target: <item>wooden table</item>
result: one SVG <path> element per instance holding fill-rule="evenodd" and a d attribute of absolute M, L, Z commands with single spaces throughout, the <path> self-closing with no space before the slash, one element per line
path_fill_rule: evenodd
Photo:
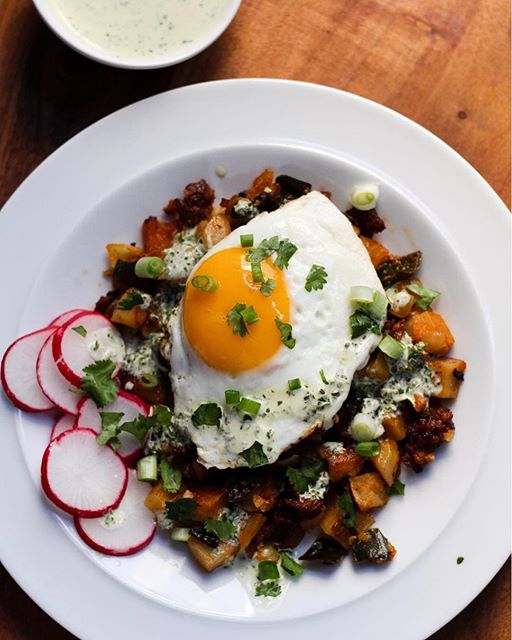
<path fill-rule="evenodd" d="M 102 117 L 134 101 L 171 88 L 208 80 L 235 77 L 277 77 L 305 80 L 337 87 L 371 98 L 402 113 L 434 132 L 467 159 L 485 178 L 508 205 L 510 201 L 510 146 L 509 9 L 507 0 L 297 0 L 245 0 L 234 22 L 218 42 L 194 59 L 173 68 L 155 71 L 131 72 L 100 66 L 71 51 L 47 29 L 28 0 L 0 0 L 0 206 L 21 182 L 47 156 L 76 133 Z M 456 618 L 433 636 L 430 640 L 505 640 L 510 638 L 510 566 L 508 562 L 486 589 Z M 69 639 L 73 637 L 50 619 L 25 595 L 4 570 L 0 569 L 0 636 L 1 640 Z M 44 206 L 35 215 L 44 215 Z"/>

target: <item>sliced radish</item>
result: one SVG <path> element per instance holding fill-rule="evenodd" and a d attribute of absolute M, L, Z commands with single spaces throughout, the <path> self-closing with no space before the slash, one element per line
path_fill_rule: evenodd
<path fill-rule="evenodd" d="M 127 469 L 121 458 L 108 446 L 97 445 L 96 434 L 93 430 L 77 428 L 68 430 L 49 443 L 43 455 L 41 470 L 41 479 L 43 490 L 52 502 L 71 515 L 92 518 L 102 516 L 108 511 L 117 507 L 123 498 L 126 489 L 128 476 Z"/>
<path fill-rule="evenodd" d="M 19 408 L 31 412 L 40 412 L 50 410 L 56 405 L 41 391 L 36 374 L 36 366 L 38 355 L 44 343 L 54 332 L 55 328 L 46 328 L 26 335 L 15 341 L 7 350 L 2 360 L 0 374 L 3 387 L 10 400 Z"/>
<path fill-rule="evenodd" d="M 59 327 L 64 325 L 69 320 L 77 315 L 88 311 L 84 309 L 72 309 L 61 314 L 55 318 L 50 322 L 49 326 L 54 327 Z"/>
<path fill-rule="evenodd" d="M 76 419 L 75 415 L 68 414 L 66 413 L 57 419 L 54 424 L 50 436 L 50 441 L 54 439 L 60 435 L 65 431 L 74 428 Z"/>
<path fill-rule="evenodd" d="M 85 312 L 72 318 L 55 332 L 52 345 L 54 359 L 62 375 L 74 385 L 79 386 L 85 367 L 97 361 L 109 359 L 119 368 L 125 355 L 125 344 L 119 332 L 108 318 L 96 312 Z"/>
<path fill-rule="evenodd" d="M 148 416 L 150 412 L 150 406 L 143 400 L 137 396 L 133 395 L 121 390 L 115 400 L 111 403 L 100 409 L 99 410 L 93 400 L 89 398 L 83 398 L 78 407 L 78 416 L 76 422 L 76 427 L 84 427 L 92 429 L 99 434 L 101 430 L 101 419 L 100 412 L 109 412 L 124 413 L 121 422 L 125 422 L 133 420 L 141 414 Z M 117 452 L 123 459 L 127 465 L 133 464 L 143 452 L 140 444 L 134 436 L 123 431 L 119 436 L 121 445 Z"/>
<path fill-rule="evenodd" d="M 89 519 L 75 517 L 74 521 L 77 531 L 81 537 L 89 546 L 98 551 L 108 555 L 121 556 L 133 554 L 147 546 L 154 536 L 156 529 L 156 519 L 153 513 L 143 504 L 151 487 L 146 483 L 139 481 L 135 470 L 128 470 L 128 482 L 125 494 L 118 507 L 99 518 Z"/>
<path fill-rule="evenodd" d="M 55 363 L 52 352 L 52 348 L 53 332 L 47 339 L 40 351 L 37 361 L 36 372 L 37 370 L 37 379 L 40 387 L 45 396 L 65 412 L 76 416 L 78 412 L 78 405 L 83 395 L 80 390 L 72 385 L 62 376 Z"/>

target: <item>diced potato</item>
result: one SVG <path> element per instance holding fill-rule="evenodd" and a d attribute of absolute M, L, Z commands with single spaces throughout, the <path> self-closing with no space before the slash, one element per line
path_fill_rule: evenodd
<path fill-rule="evenodd" d="M 361 378 L 366 377 L 370 378 L 382 383 L 388 379 L 390 374 L 388 364 L 385 356 L 382 351 L 377 350 L 371 357 L 366 366 L 361 369 L 357 372 L 357 376 Z"/>
<path fill-rule="evenodd" d="M 369 513 L 364 513 L 357 511 L 355 521 L 356 519 L 356 528 L 358 532 L 362 532 L 367 530 L 371 528 L 375 522 L 375 518 Z"/>
<path fill-rule="evenodd" d="M 275 562 L 279 562 L 280 555 L 279 551 L 274 545 L 268 544 L 258 546 L 258 547 L 252 557 L 259 562 L 267 560 L 271 560 Z"/>
<path fill-rule="evenodd" d="M 400 460 L 400 456 L 398 446 L 395 440 L 389 439 L 383 439 L 380 443 L 380 451 L 378 455 L 370 458 L 375 467 L 387 484 L 391 486 L 395 479 L 399 468 Z"/>
<path fill-rule="evenodd" d="M 385 435 L 392 440 L 399 441 L 405 438 L 406 434 L 406 425 L 405 420 L 401 414 L 397 414 L 395 415 L 388 415 L 383 418 L 382 423 L 385 431 Z"/>
<path fill-rule="evenodd" d="M 152 216 L 143 221 L 142 232 L 144 249 L 145 255 L 158 256 L 162 257 L 164 250 L 172 246 L 177 230 L 177 223 L 158 220 L 157 218 Z"/>
<path fill-rule="evenodd" d="M 194 520 L 202 521 L 208 518 L 216 518 L 224 507 L 226 503 L 225 495 L 226 491 L 223 487 L 198 487 L 184 491 L 181 497 L 186 498 L 191 498 L 196 501 L 198 505 L 194 513 Z"/>
<path fill-rule="evenodd" d="M 206 248 L 209 249 L 219 242 L 231 232 L 231 227 L 229 218 L 223 209 L 217 209 L 209 220 L 200 222 L 197 229 L 197 234 L 202 240 Z"/>
<path fill-rule="evenodd" d="M 273 481 L 267 480 L 269 481 L 264 481 L 252 492 L 251 499 L 252 505 L 259 511 L 264 513 L 273 508 L 277 500 L 278 494 L 278 488 Z"/>
<path fill-rule="evenodd" d="M 417 297 L 406 288 L 411 284 L 415 284 L 421 287 L 423 286 L 421 281 L 417 278 L 413 278 L 398 282 L 394 286 L 387 289 L 386 293 L 389 300 L 391 313 L 398 318 L 405 318 L 410 315 L 413 310 L 415 301 Z"/>
<path fill-rule="evenodd" d="M 221 541 L 217 548 L 212 548 L 191 535 L 188 541 L 189 550 L 198 563 L 205 571 L 210 572 L 221 566 L 236 556 L 239 547 L 237 543 L 230 541 Z"/>
<path fill-rule="evenodd" d="M 389 498 L 386 485 L 379 473 L 375 472 L 370 472 L 351 478 L 349 482 L 353 497 L 360 511 L 365 512 L 384 506 L 387 502 Z"/>
<path fill-rule="evenodd" d="M 435 312 L 431 311 L 426 311 L 409 317 L 405 324 L 405 328 L 407 332 L 415 342 L 424 342 L 428 352 L 440 355 L 446 354 L 454 343 L 454 339 L 442 316 Z"/>
<path fill-rule="evenodd" d="M 266 518 L 261 514 L 255 513 L 257 514 L 250 515 L 241 527 L 238 536 L 241 550 L 245 550 L 255 537 L 266 522 Z"/>
<path fill-rule="evenodd" d="M 358 475 L 364 463 L 364 458 L 356 453 L 353 449 L 341 449 L 338 451 L 327 446 L 323 445 L 319 449 L 319 453 L 320 457 L 327 461 L 329 478 L 332 482 L 337 482 L 346 477 Z"/>
<path fill-rule="evenodd" d="M 382 263 L 390 259 L 391 255 L 388 249 L 376 240 L 360 235 L 360 238 L 364 245 L 368 253 L 374 267 L 376 268 Z"/>
<path fill-rule="evenodd" d="M 134 292 L 142 294 L 139 290 L 131 288 L 124 293 L 117 304 L 112 314 L 111 319 L 114 323 L 121 324 L 139 330 L 146 321 L 148 314 L 148 310 L 143 308 L 139 305 L 135 305 L 129 309 L 121 309 L 118 304 L 124 300 L 130 300 L 130 294 Z"/>
<path fill-rule="evenodd" d="M 441 390 L 433 394 L 436 397 L 446 399 L 454 399 L 457 397 L 464 372 L 466 368 L 466 363 L 462 360 L 451 358 L 440 358 L 429 361 L 429 365 L 438 375 L 440 379 Z"/>
<path fill-rule="evenodd" d="M 170 502 L 176 500 L 181 496 L 178 494 L 173 494 L 165 491 L 162 482 L 158 482 L 151 489 L 145 500 L 145 506 L 153 512 L 161 511 L 165 509 L 165 503 L 169 501 Z"/>
<path fill-rule="evenodd" d="M 120 243 L 111 243 L 106 245 L 106 248 L 110 265 L 113 269 L 119 259 L 125 262 L 134 262 L 140 258 L 143 254 L 143 249 L 139 247 L 128 244 Z"/>
<path fill-rule="evenodd" d="M 326 504 L 326 508 L 322 518 L 319 523 L 321 530 L 327 535 L 331 537 L 341 544 L 344 548 L 348 549 L 350 545 L 349 546 L 350 531 L 343 525 L 342 520 L 343 514 L 339 507 L 338 496 L 332 493 L 328 498 Z"/>

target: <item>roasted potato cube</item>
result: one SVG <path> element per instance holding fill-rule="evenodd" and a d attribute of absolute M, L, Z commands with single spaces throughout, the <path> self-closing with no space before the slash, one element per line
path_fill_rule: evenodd
<path fill-rule="evenodd" d="M 248 517 L 242 525 L 239 531 L 238 536 L 241 550 L 245 550 L 255 537 L 266 522 L 266 518 L 261 514 L 256 513 Z"/>
<path fill-rule="evenodd" d="M 360 511 L 365 512 L 384 506 L 389 499 L 386 485 L 380 474 L 376 472 L 370 472 L 351 478 L 349 482 L 353 497 Z"/>
<path fill-rule="evenodd" d="M 162 257 L 164 250 L 172 246 L 177 230 L 177 222 L 160 221 L 156 217 L 152 216 L 143 221 L 142 231 L 144 250 L 145 254 L 153 256 L 158 256 Z"/>
<path fill-rule="evenodd" d="M 139 259 L 143 254 L 143 249 L 139 247 L 128 244 L 120 243 L 111 243 L 106 245 L 106 248 L 110 265 L 113 269 L 119 259 L 126 262 L 133 262 Z"/>
<path fill-rule="evenodd" d="M 364 367 L 357 372 L 357 376 L 360 378 L 370 378 L 382 383 L 388 379 L 390 374 L 388 364 L 385 356 L 379 349 L 372 356 L 365 367 Z"/>
<path fill-rule="evenodd" d="M 346 448 L 334 448 L 324 445 L 319 448 L 319 454 L 323 459 L 327 461 L 329 478 L 332 482 L 337 482 L 346 477 L 358 475 L 364 463 L 364 458 L 356 453 L 353 449 Z"/>
<path fill-rule="evenodd" d="M 148 310 L 144 308 L 139 304 L 134 304 L 130 309 L 122 309 L 123 302 L 128 303 L 133 295 L 134 294 L 144 295 L 142 292 L 134 288 L 129 288 L 122 296 L 118 302 L 112 314 L 111 318 L 112 322 L 133 328 L 134 329 L 140 329 L 146 321 L 148 314 Z"/>
<path fill-rule="evenodd" d="M 198 563 L 205 571 L 210 572 L 221 566 L 236 556 L 239 548 L 238 543 L 230 541 L 221 541 L 217 547 L 213 548 L 191 536 L 188 541 L 189 550 Z"/>
<path fill-rule="evenodd" d="M 460 385 L 463 379 L 466 363 L 465 361 L 453 358 L 440 358 L 429 361 L 429 365 L 438 375 L 440 379 L 441 390 L 433 394 L 436 397 L 446 399 L 455 399 L 458 394 Z"/>
<path fill-rule="evenodd" d="M 145 506 L 153 512 L 161 511 L 165 509 L 165 503 L 169 501 L 170 502 L 176 500 L 180 497 L 180 493 L 174 494 L 164 491 L 162 482 L 158 482 L 151 489 L 145 500 Z"/>
<path fill-rule="evenodd" d="M 426 351 L 434 354 L 443 355 L 447 353 L 454 343 L 454 338 L 441 315 L 432 311 L 427 311 L 410 316 L 405 323 L 405 330 L 411 337 L 415 343 L 420 341 L 425 343 Z"/>
<path fill-rule="evenodd" d="M 321 529 L 324 533 L 338 542 L 345 548 L 349 549 L 349 539 L 351 535 L 350 530 L 344 526 L 342 520 L 343 514 L 339 506 L 337 495 L 332 494 L 327 498 L 326 508 L 322 518 L 319 524 Z"/>
<path fill-rule="evenodd" d="M 406 437 L 406 424 L 404 418 L 400 413 L 395 415 L 388 415 L 383 418 L 382 423 L 385 430 L 385 435 L 389 438 L 396 441 L 400 441 Z"/>
<path fill-rule="evenodd" d="M 206 248 L 209 249 L 212 247 L 225 237 L 231 232 L 231 227 L 229 218 L 223 209 L 217 209 L 209 220 L 203 221 L 198 225 L 197 234 L 202 240 Z"/>
<path fill-rule="evenodd" d="M 395 440 L 389 439 L 383 439 L 380 443 L 380 451 L 378 455 L 370 458 L 375 467 L 387 484 L 391 486 L 395 479 L 399 468 L 400 460 L 399 450 Z"/>

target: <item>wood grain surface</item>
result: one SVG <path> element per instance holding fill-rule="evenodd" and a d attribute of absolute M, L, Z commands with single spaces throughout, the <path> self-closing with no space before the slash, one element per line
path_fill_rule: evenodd
<path fill-rule="evenodd" d="M 43 159 L 74 135 L 98 119 L 130 103 L 165 90 L 197 82 L 234 77 L 275 77 L 305 80 L 341 88 L 372 99 L 398 111 L 434 132 L 467 159 L 486 179 L 506 203 L 510 204 L 510 28 L 510 8 L 507 0 L 289 0 L 244 0 L 232 25 L 218 41 L 199 56 L 173 68 L 154 71 L 132 72 L 105 67 L 88 60 L 66 47 L 44 25 L 29 0 L 0 0 L 0 206 Z M 510 636 L 510 566 L 509 562 L 486 588 L 461 614 L 433 636 L 431 640 L 508 640 Z M 0 569 L 0 640 L 68 640 L 74 637 L 56 624 L 27 597 L 4 570 Z M 426 606 L 425 615 L 436 615 Z"/>

